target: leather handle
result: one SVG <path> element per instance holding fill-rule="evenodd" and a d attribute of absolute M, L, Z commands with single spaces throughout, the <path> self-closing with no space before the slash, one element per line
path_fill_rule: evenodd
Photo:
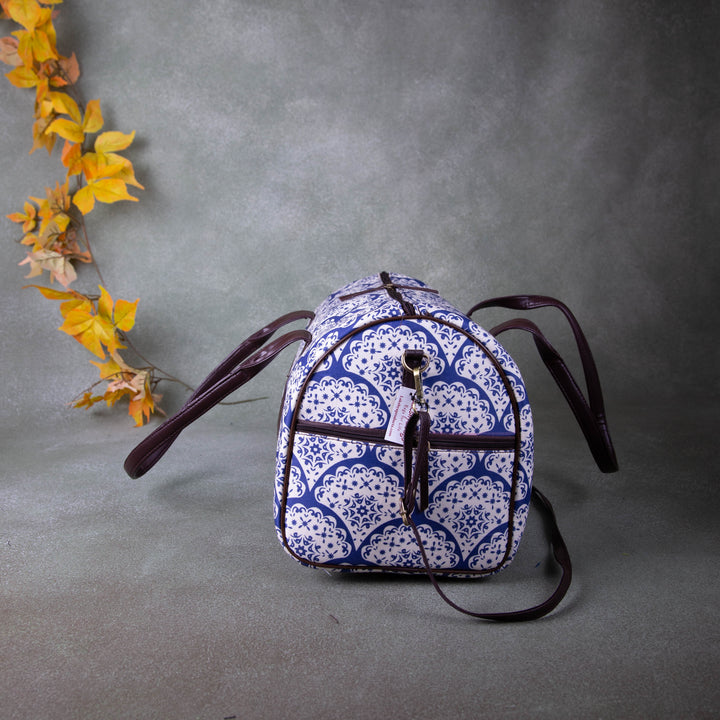
<path fill-rule="evenodd" d="M 494 298 L 478 303 L 469 311 L 468 316 L 480 309 L 490 307 L 502 307 L 512 309 L 529 310 L 542 307 L 555 307 L 563 313 L 571 326 L 582 364 L 587 390 L 587 400 L 562 358 L 535 323 L 519 318 L 507 321 L 491 329 L 490 333 L 496 336 L 508 330 L 519 329 L 532 334 L 540 356 L 566 399 L 581 428 L 598 467 L 605 473 L 618 471 L 618 463 L 606 420 L 603 395 L 596 364 L 586 338 L 576 318 L 567 306 L 559 300 L 547 296 L 533 295 L 518 295 Z"/>
<path fill-rule="evenodd" d="M 131 478 L 138 478 L 151 469 L 167 451 L 182 431 L 186 427 L 251 379 L 263 369 L 285 348 L 297 341 L 311 342 L 312 336 L 307 330 L 296 330 L 289 332 L 261 348 L 280 327 L 302 318 L 312 318 L 312 312 L 298 311 L 279 318 L 247 339 L 209 374 L 178 412 L 151 433 L 132 450 L 126 459 L 124 469 Z"/>

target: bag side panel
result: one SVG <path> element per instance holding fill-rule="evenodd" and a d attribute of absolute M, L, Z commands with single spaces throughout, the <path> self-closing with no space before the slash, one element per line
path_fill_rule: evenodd
<path fill-rule="evenodd" d="M 343 333 L 330 320 L 338 311 L 338 296 L 326 304 L 318 324 L 328 332 L 292 369 L 280 436 L 275 511 L 280 541 L 299 561 L 323 567 L 415 570 L 422 568 L 416 543 L 397 513 L 403 478 L 402 450 L 396 446 L 293 433 L 293 427 L 299 420 L 370 429 L 385 428 L 402 376 L 400 359 L 405 349 L 423 348 L 431 358 L 424 383 L 432 420 L 431 432 L 449 435 L 516 436 L 515 451 L 431 450 L 430 508 L 418 522 L 434 567 L 451 574 L 494 572 L 512 560 L 525 523 L 532 479 L 532 422 L 519 371 L 504 353 L 505 366 L 484 344 L 491 345 L 500 356 L 504 352 L 492 337 L 434 294 L 432 308 L 422 291 L 415 293 L 435 317 L 393 317 L 383 323 L 372 319 L 373 307 L 381 316 L 389 307 L 370 293 L 344 301 L 365 324 Z M 373 278 L 354 287 L 372 286 Z"/>

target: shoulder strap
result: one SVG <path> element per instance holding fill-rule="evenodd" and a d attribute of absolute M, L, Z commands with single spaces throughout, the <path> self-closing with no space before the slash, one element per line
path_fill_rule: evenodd
<path fill-rule="evenodd" d="M 539 506 L 545 519 L 554 558 L 561 567 L 562 573 L 555 591 L 543 602 L 530 608 L 521 610 L 491 613 L 483 613 L 471 611 L 460 606 L 451 600 L 442 589 L 431 568 L 425 551 L 422 539 L 414 521 L 408 517 L 408 524 L 410 525 L 420 549 L 422 560 L 427 574 L 435 590 L 446 603 L 456 610 L 472 617 L 480 619 L 501 622 L 518 622 L 534 620 L 544 616 L 557 607 L 566 594 L 570 586 L 572 578 L 572 565 L 567 547 L 560 532 L 552 506 L 546 496 L 536 488 L 532 488 L 532 498 Z"/>
<path fill-rule="evenodd" d="M 555 559 L 561 567 L 562 573 L 556 589 L 544 602 L 527 609 L 506 612 L 482 613 L 468 610 L 458 605 L 449 598 L 441 588 L 429 562 L 421 535 L 412 516 L 415 509 L 418 484 L 421 488 L 419 509 L 422 513 L 427 507 L 427 470 L 429 443 L 430 418 L 426 411 L 420 410 L 413 414 L 407 422 L 404 438 L 405 464 L 404 490 L 401 502 L 401 513 L 404 524 L 410 526 L 420 551 L 424 568 L 435 590 L 446 603 L 456 610 L 474 618 L 503 622 L 514 622 L 534 620 L 551 612 L 562 600 L 571 584 L 572 574 L 572 566 L 568 551 L 559 529 L 552 506 L 547 498 L 536 488 L 532 488 L 532 498 L 539 506 L 545 521 L 551 547 Z M 412 462 L 413 448 L 417 448 L 416 461 L 413 468 Z"/>
<path fill-rule="evenodd" d="M 577 345 L 584 373 L 588 396 L 587 400 L 563 359 L 534 322 L 519 318 L 507 321 L 489 330 L 495 336 L 512 329 L 520 329 L 532 334 L 540 356 L 555 380 L 578 421 L 598 467 L 605 473 L 618 471 L 617 459 L 605 416 L 604 401 L 596 365 L 586 338 L 576 318 L 565 304 L 551 297 L 535 295 L 519 295 L 494 298 L 478 303 L 469 311 L 468 316 L 480 309 L 494 306 L 512 309 L 527 310 L 543 307 L 555 307 L 564 314 L 570 325 Z"/>
<path fill-rule="evenodd" d="M 297 341 L 310 342 L 311 334 L 306 330 L 295 330 L 289 332 L 262 348 L 272 335 L 283 326 L 301 319 L 312 319 L 314 313 L 307 311 L 295 311 L 279 318 L 252 335 L 215 368 L 194 392 L 179 411 L 152 432 L 131 451 L 123 466 L 130 477 L 137 478 L 143 475 L 164 455 L 183 429 L 256 375 L 263 369 L 285 348 Z"/>

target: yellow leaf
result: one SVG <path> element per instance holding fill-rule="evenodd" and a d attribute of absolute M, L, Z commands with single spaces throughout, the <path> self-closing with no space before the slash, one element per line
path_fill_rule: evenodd
<path fill-rule="evenodd" d="M 57 113 L 69 115 L 76 124 L 80 125 L 82 121 L 82 116 L 79 108 L 75 100 L 69 94 L 62 92 L 51 92 L 49 95 L 53 108 Z"/>
<path fill-rule="evenodd" d="M 20 66 L 9 72 L 5 75 L 12 85 L 19 88 L 31 88 L 37 86 L 39 82 L 39 77 L 32 68 Z"/>
<path fill-rule="evenodd" d="M 27 30 L 32 30 L 41 22 L 42 18 L 41 8 L 36 0 L 9 0 L 7 4 L 7 9 L 8 13 L 13 20 L 21 25 Z"/>
<path fill-rule="evenodd" d="M 111 334 L 110 332 L 103 340 L 104 344 L 106 345 L 108 350 L 111 354 L 116 352 L 117 350 L 126 347 L 121 344 L 119 338 L 113 327 Z"/>
<path fill-rule="evenodd" d="M 90 361 L 90 363 L 96 366 L 100 371 L 100 378 L 104 380 L 121 376 L 124 369 L 112 358 L 104 363 L 100 363 L 95 361 Z"/>
<path fill-rule="evenodd" d="M 28 234 L 35 228 L 37 220 L 37 211 L 34 205 L 28 202 L 24 202 L 24 213 L 14 213 L 6 216 L 7 218 L 14 222 L 23 224 L 23 233 Z"/>
<path fill-rule="evenodd" d="M 114 315 L 114 323 L 117 328 L 124 332 L 131 330 L 135 323 L 135 317 L 139 300 L 138 299 L 132 303 L 119 298 L 115 304 Z"/>
<path fill-rule="evenodd" d="M 34 33 L 33 46 L 33 54 L 36 61 L 41 63 L 53 59 L 57 59 L 57 52 L 51 39 L 45 31 L 38 30 Z"/>
<path fill-rule="evenodd" d="M 89 311 L 92 310 L 92 302 L 87 298 L 75 292 L 76 297 L 60 304 L 60 312 L 63 318 L 67 316 L 67 314 L 73 310 L 83 308 Z"/>
<path fill-rule="evenodd" d="M 94 207 L 95 199 L 91 186 L 87 185 L 78 190 L 73 196 L 73 202 L 84 216 L 91 212 Z"/>
<path fill-rule="evenodd" d="M 55 300 L 63 300 L 74 299 L 78 297 L 78 293 L 71 291 L 61 291 L 46 287 L 35 285 L 26 285 L 23 289 L 31 287 L 39 290 L 45 298 Z"/>
<path fill-rule="evenodd" d="M 131 389 L 124 387 L 116 389 L 115 388 L 106 390 L 104 397 L 108 407 L 114 406 L 117 401 L 123 397 L 127 395 L 133 393 Z"/>
<path fill-rule="evenodd" d="M 53 104 L 46 95 L 46 97 L 36 103 L 35 116 L 36 119 L 43 119 L 48 118 L 52 121 L 56 114 Z"/>
<path fill-rule="evenodd" d="M 87 133 L 96 133 L 101 129 L 104 123 L 99 100 L 90 100 L 87 105 L 85 115 L 82 125 L 83 130 Z"/>
<path fill-rule="evenodd" d="M 23 65 L 27 67 L 33 67 L 35 60 L 33 52 L 32 42 L 33 36 L 29 31 L 17 31 L 12 34 L 18 39 L 18 47 L 17 52 L 22 61 Z"/>
<path fill-rule="evenodd" d="M 122 180 L 127 184 L 134 186 L 140 189 L 144 189 L 144 186 L 139 183 L 135 177 L 132 163 L 127 159 L 114 153 L 109 153 L 103 156 L 107 162 L 112 166 L 118 167 L 112 175 Z"/>
<path fill-rule="evenodd" d="M 115 152 L 126 149 L 134 141 L 135 131 L 129 134 L 125 134 L 115 131 L 101 133 L 95 140 L 94 148 L 97 153 L 108 153 Z"/>
<path fill-rule="evenodd" d="M 134 398 L 130 401 L 128 413 L 135 421 L 136 427 L 142 427 L 145 421 L 149 421 L 150 416 L 154 408 L 154 404 L 152 395 L 136 399 Z"/>
<path fill-rule="evenodd" d="M 49 127 L 53 121 L 51 116 L 46 118 L 40 118 L 33 124 L 33 136 L 34 144 L 30 151 L 31 155 L 35 150 L 45 147 L 50 155 L 56 142 L 56 136 L 53 132 L 49 132 Z"/>
<path fill-rule="evenodd" d="M 26 233 L 21 240 L 21 244 L 28 246 L 32 246 L 34 252 L 35 251 L 41 248 L 40 239 L 36 234 L 32 233 Z"/>
<path fill-rule="evenodd" d="M 103 396 L 93 396 L 90 391 L 86 391 L 81 398 L 72 403 L 72 406 L 76 408 L 88 408 L 88 409 L 97 403 L 102 401 L 104 399 Z"/>
<path fill-rule="evenodd" d="M 144 372 L 134 376 L 132 384 L 136 385 L 138 381 L 142 380 L 143 384 L 141 390 L 131 398 L 128 412 L 135 421 L 137 427 L 142 426 L 145 421 L 149 420 L 150 416 L 155 410 L 155 400 L 159 400 L 161 396 L 154 396 L 151 391 L 149 374 Z"/>
<path fill-rule="evenodd" d="M 66 140 L 61 155 L 61 160 L 63 164 L 68 170 L 68 177 L 78 174 L 82 171 L 82 168 L 80 162 L 82 154 L 82 145 L 77 143 L 72 143 Z"/>
<path fill-rule="evenodd" d="M 47 197 L 41 198 L 33 196 L 30 196 L 30 200 L 34 202 L 38 205 L 39 209 L 39 216 L 44 217 L 50 212 L 49 203 Z"/>
<path fill-rule="evenodd" d="M 128 194 L 126 183 L 119 179 L 111 178 L 101 179 L 89 185 L 92 189 L 93 194 L 98 201 L 109 204 L 124 200 L 133 201 L 137 202 L 138 199 Z"/>
<path fill-rule="evenodd" d="M 51 133 L 55 133 L 61 137 L 71 142 L 80 143 L 84 142 L 84 132 L 82 127 L 77 123 L 71 120 L 64 118 L 57 118 L 47 127 L 47 132 Z"/>
<path fill-rule="evenodd" d="M 56 32 L 53 22 L 53 15 L 57 12 L 47 7 L 42 7 L 40 22 L 37 27 L 39 31 L 43 31 L 47 36 L 52 47 L 55 48 L 57 39 Z M 43 1 L 41 5 L 53 4 Z M 59 59 L 60 56 L 56 53 L 55 58 Z"/>
<path fill-rule="evenodd" d="M 72 336 L 89 350 L 102 359 L 106 357 L 103 346 L 107 348 L 113 358 L 117 350 L 124 347 L 120 342 L 116 330 L 116 324 L 113 320 L 113 300 L 109 293 L 101 286 L 101 294 L 96 307 L 81 296 L 77 297 L 82 301 L 70 307 L 64 313 L 64 321 L 59 329 Z M 121 321 L 127 313 L 126 307 L 121 306 Z"/>
<path fill-rule="evenodd" d="M 59 329 L 64 332 L 72 336 L 78 335 L 93 327 L 95 315 L 81 308 L 77 308 L 68 312 L 62 325 Z M 105 357 L 104 354 L 100 356 Z"/>
<path fill-rule="evenodd" d="M 91 330 L 89 330 L 77 334 L 67 333 L 70 334 L 87 349 L 95 355 L 101 358 L 105 358 L 105 353 L 101 342 L 96 333 Z"/>
<path fill-rule="evenodd" d="M 118 155 L 107 155 L 100 153 L 90 152 L 82 155 L 80 163 L 86 178 L 89 182 L 95 181 L 101 178 L 113 177 L 117 175 L 122 171 L 124 158 Z M 121 161 L 113 164 L 109 159 L 110 157 L 117 158 Z"/>
<path fill-rule="evenodd" d="M 112 323 L 113 309 L 113 299 L 104 287 L 99 286 L 101 293 L 100 298 L 98 301 L 98 312 L 100 317 Z"/>
<path fill-rule="evenodd" d="M 119 346 L 115 337 L 114 329 L 109 321 L 102 317 L 89 311 L 84 306 L 67 312 L 64 323 L 58 329 L 73 337 L 91 352 L 104 360 L 106 356 L 102 345 L 110 346 L 114 350 Z"/>
<path fill-rule="evenodd" d="M 57 53 L 54 47 L 54 42 L 50 40 L 47 33 L 38 28 L 27 31 L 18 31 L 12 34 L 18 38 L 18 47 L 17 52 L 26 67 L 32 67 L 36 61 L 38 63 L 43 63 L 49 60 L 57 58 Z"/>

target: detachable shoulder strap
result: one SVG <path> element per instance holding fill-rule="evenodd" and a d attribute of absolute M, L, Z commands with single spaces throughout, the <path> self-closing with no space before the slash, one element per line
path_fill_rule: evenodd
<path fill-rule="evenodd" d="M 404 437 L 405 465 L 404 490 L 401 502 L 401 514 L 405 525 L 410 526 L 420 551 L 424 568 L 435 590 L 446 603 L 456 610 L 472 617 L 487 620 L 502 622 L 516 622 L 534 620 L 551 612 L 562 600 L 571 584 L 572 574 L 572 566 L 568 551 L 559 529 L 552 506 L 547 498 L 534 486 L 532 490 L 532 499 L 538 504 L 544 518 L 547 532 L 554 557 L 562 571 L 561 576 L 555 590 L 545 601 L 526 609 L 492 613 L 471 611 L 460 606 L 451 600 L 442 589 L 429 562 L 422 537 L 412 516 L 417 504 L 418 487 L 421 487 L 419 510 L 424 511 L 427 506 L 427 483 L 430 419 L 428 413 L 422 409 L 418 409 L 407 422 Z M 413 448 L 417 448 L 415 465 L 412 464 Z"/>
<path fill-rule="evenodd" d="M 430 565 L 418 528 L 412 518 L 408 518 L 408 523 L 411 527 L 420 550 L 426 573 L 439 596 L 452 608 L 466 615 L 480 619 L 499 622 L 519 622 L 535 620 L 549 613 L 557 607 L 567 593 L 572 580 L 572 566 L 569 552 L 559 529 L 551 503 L 537 488 L 532 487 L 532 499 L 538 504 L 546 523 L 546 530 L 548 534 L 554 558 L 561 568 L 561 576 L 553 593 L 545 601 L 526 609 L 502 612 L 488 613 L 472 611 L 462 607 L 450 599 L 441 587 Z"/>
<path fill-rule="evenodd" d="M 587 387 L 587 400 L 562 358 L 535 323 L 525 319 L 518 318 L 507 321 L 491 329 L 490 333 L 496 336 L 508 330 L 519 329 L 532 334 L 540 356 L 561 390 L 580 425 L 597 465 L 603 472 L 610 473 L 618 470 L 618 463 L 607 425 L 603 396 L 596 365 L 586 338 L 576 318 L 565 304 L 551 297 L 535 295 L 519 295 L 494 298 L 478 303 L 469 311 L 468 316 L 480 309 L 490 307 L 501 307 L 518 310 L 529 310 L 544 307 L 555 307 L 564 314 L 570 325 L 578 348 Z"/>
<path fill-rule="evenodd" d="M 184 428 L 209 410 L 264 369 L 280 352 L 293 343 L 299 341 L 309 342 L 312 338 L 310 333 L 303 329 L 291 331 L 263 347 L 275 332 L 285 325 L 301 319 L 313 319 L 313 313 L 309 311 L 295 311 L 277 319 L 248 338 L 220 364 L 211 373 L 193 393 L 179 411 L 151 433 L 132 450 L 125 462 L 124 467 L 129 477 L 138 478 L 150 469 L 166 452 Z"/>

